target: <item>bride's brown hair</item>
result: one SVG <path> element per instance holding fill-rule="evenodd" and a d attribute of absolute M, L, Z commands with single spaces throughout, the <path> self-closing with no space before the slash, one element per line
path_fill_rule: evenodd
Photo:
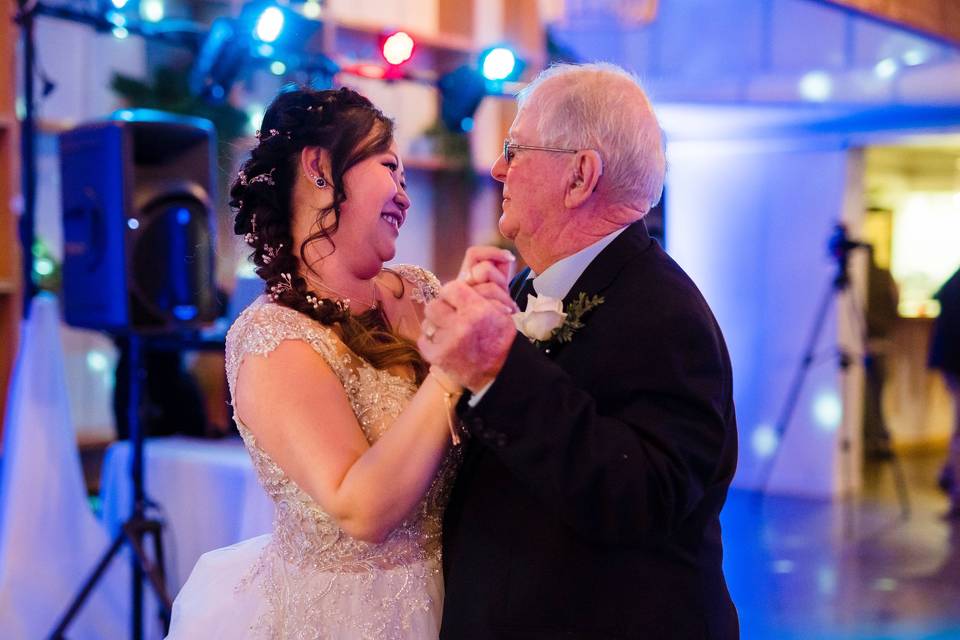
<path fill-rule="evenodd" d="M 258 144 L 244 163 L 230 190 L 230 206 L 236 210 L 234 229 L 253 249 L 251 256 L 257 275 L 265 281 L 265 290 L 275 302 L 296 310 L 325 325 L 337 327 L 344 342 L 352 351 L 378 369 L 407 365 L 412 369 L 418 384 L 426 377 L 428 366 L 413 343 L 392 329 L 380 303 L 362 314 L 354 315 L 344 305 L 311 291 L 300 271 L 301 263 L 309 269 L 304 250 L 312 242 L 325 241 L 336 251 L 332 236 L 339 227 L 342 205 L 347 199 L 342 176 L 354 165 L 389 148 L 393 140 L 393 123 L 366 98 L 347 88 L 320 91 L 296 86 L 282 91 L 269 106 L 263 118 Z M 333 203 L 328 207 L 317 211 L 316 232 L 302 242 L 297 252 L 293 252 L 291 199 L 302 150 L 306 147 L 320 147 L 330 152 L 331 175 L 325 177 L 333 193 Z"/>

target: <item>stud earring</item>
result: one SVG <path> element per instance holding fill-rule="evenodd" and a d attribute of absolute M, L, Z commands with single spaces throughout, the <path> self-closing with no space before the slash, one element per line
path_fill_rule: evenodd
<path fill-rule="evenodd" d="M 317 176 L 314 181 L 317 187 L 321 189 L 323 189 L 327 187 L 327 183 L 326 179 L 322 176 Z"/>

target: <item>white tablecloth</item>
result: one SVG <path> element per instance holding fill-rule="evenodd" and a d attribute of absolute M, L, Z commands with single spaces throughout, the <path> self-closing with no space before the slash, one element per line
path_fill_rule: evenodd
<path fill-rule="evenodd" d="M 145 486 L 148 498 L 159 504 L 165 525 L 163 535 L 167 582 L 172 598 L 179 591 L 200 555 L 210 550 L 269 532 L 272 525 L 273 505 L 257 481 L 248 455 L 241 441 L 235 438 L 214 441 L 180 437 L 147 439 L 144 451 Z M 102 472 L 101 496 L 104 521 L 114 534 L 119 524 L 130 514 L 131 490 L 129 472 L 130 447 L 127 441 L 112 444 L 107 451 Z"/>

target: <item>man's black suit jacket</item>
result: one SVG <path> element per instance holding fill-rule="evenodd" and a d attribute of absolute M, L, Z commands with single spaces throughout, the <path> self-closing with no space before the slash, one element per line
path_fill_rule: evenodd
<path fill-rule="evenodd" d="M 539 349 L 519 334 L 496 380 L 474 409 L 459 405 L 469 441 L 444 519 L 443 559 L 446 587 L 441 638 L 448 640 L 516 638 L 652 638 L 729 639 L 739 637 L 737 615 L 723 578 L 719 517 L 737 461 L 737 442 L 730 362 L 720 329 L 697 287 L 637 222 L 621 234 L 596 257 L 567 295 L 565 306 L 581 292 L 602 295 L 604 302 L 584 317 L 571 342 Z"/>

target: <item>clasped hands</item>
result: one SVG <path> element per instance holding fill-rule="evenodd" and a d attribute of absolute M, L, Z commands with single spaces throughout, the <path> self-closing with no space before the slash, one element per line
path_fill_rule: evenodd
<path fill-rule="evenodd" d="M 511 317 L 518 309 L 508 290 L 515 260 L 511 252 L 493 247 L 471 247 L 466 252 L 458 278 L 444 285 L 437 297 L 426 305 L 418 347 L 425 359 L 435 367 L 439 367 L 450 380 L 473 392 L 481 390 L 494 379 L 501 369 L 516 335 L 515 325 Z"/>

